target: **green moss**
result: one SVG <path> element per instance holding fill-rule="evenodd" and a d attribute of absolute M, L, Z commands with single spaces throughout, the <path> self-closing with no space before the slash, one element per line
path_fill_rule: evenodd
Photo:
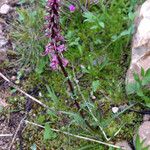
<path fill-rule="evenodd" d="M 132 24 L 128 14 L 133 12 L 133 5 L 129 1 L 123 0 L 118 1 L 114 0 L 112 2 L 108 2 L 106 7 L 103 3 L 96 6 L 91 7 L 89 11 L 92 13 L 92 21 L 90 22 L 86 21 L 86 15 L 78 11 L 71 13 L 67 11 L 67 16 L 62 14 L 61 22 L 66 40 L 68 51 L 64 54 L 70 62 L 67 70 L 72 80 L 73 80 L 73 68 L 78 79 L 81 90 L 80 92 L 85 96 L 86 102 L 84 101 L 79 93 L 75 84 L 75 88 L 77 92 L 78 101 L 84 109 L 85 117 L 95 128 L 100 124 L 104 129 L 108 136 L 112 137 L 112 141 L 126 139 L 128 140 L 132 138 L 134 130 L 139 124 L 141 119 L 138 114 L 125 112 L 115 118 L 111 111 L 112 106 L 120 106 L 129 103 L 129 101 L 134 101 L 134 97 L 127 97 L 125 91 L 125 75 L 129 65 L 130 59 L 130 42 L 131 35 L 127 30 L 131 28 Z M 20 28 L 25 30 L 18 32 L 21 34 L 13 34 L 16 36 L 16 40 L 21 37 L 25 38 L 27 42 L 21 41 L 21 42 L 25 48 L 22 47 L 17 49 L 21 53 L 24 61 L 26 55 L 34 59 L 28 59 L 28 63 L 32 66 L 32 63 L 39 68 L 32 73 L 23 81 L 22 86 L 23 89 L 39 99 L 43 103 L 57 111 L 65 111 L 65 115 L 60 114 L 57 112 L 48 112 L 43 108 L 35 104 L 34 105 L 32 110 L 28 117 L 29 120 L 43 125 L 48 121 L 52 127 L 67 130 L 76 134 L 79 133 L 87 136 L 97 137 L 101 140 L 105 140 L 102 136 L 101 131 L 97 130 L 94 132 L 88 129 L 86 125 L 82 125 L 83 121 L 79 116 L 77 110 L 73 104 L 74 102 L 70 97 L 66 80 L 60 71 L 55 71 L 47 70 L 48 59 L 42 60 L 41 64 L 35 59 L 39 58 L 39 53 L 42 51 L 46 41 L 45 39 L 38 41 L 41 37 L 41 29 L 40 32 L 40 36 L 27 38 L 23 35 L 30 35 L 30 30 L 26 30 L 24 26 L 31 29 L 31 25 L 35 26 L 36 33 L 39 33 L 39 29 L 42 25 L 42 20 L 44 13 L 39 12 L 44 11 L 42 6 L 34 6 L 40 14 L 39 20 L 40 26 L 37 26 L 36 17 L 32 25 L 31 22 L 33 16 L 29 16 L 28 9 L 19 11 L 23 16 L 27 14 L 27 17 L 32 18 L 26 22 L 26 17 L 22 27 L 20 23 Z M 26 143 L 26 149 L 29 149 L 34 143 L 42 149 L 62 149 L 73 150 L 85 146 L 89 146 L 89 143 L 83 142 L 83 141 L 59 134 L 56 138 L 51 141 L 43 141 L 43 130 L 30 126 L 29 125 L 23 135 Z M 93 91 L 91 86 L 93 81 L 99 80 L 100 84 L 97 91 L 93 93 L 95 97 L 95 100 L 91 100 L 90 95 Z M 48 91 L 46 85 L 52 89 L 58 100 L 55 101 Z M 94 150 L 99 149 L 103 150 L 106 147 L 92 143 L 91 146 Z M 113 137 L 114 133 L 120 128 L 122 124 L 122 129 L 116 137 Z M 98 21 L 104 22 L 104 28 L 98 26 Z M 31 56 L 27 53 L 29 45 L 32 46 L 31 51 Z M 91 115 L 93 115 L 98 119 L 99 123 L 95 122 Z M 25 106 L 25 99 L 20 103 Z M 87 105 L 91 109 L 92 113 L 87 109 Z M 12 102 L 14 103 L 20 102 L 17 97 L 17 101 Z M 42 97 L 38 96 L 41 91 Z M 141 101 L 138 97 L 136 100 Z M 91 27 L 96 26 L 95 29 Z"/>
<path fill-rule="evenodd" d="M 10 63 L 8 62 L 10 61 L 6 60 L 0 64 L 0 68 L 3 69 L 8 67 Z"/>

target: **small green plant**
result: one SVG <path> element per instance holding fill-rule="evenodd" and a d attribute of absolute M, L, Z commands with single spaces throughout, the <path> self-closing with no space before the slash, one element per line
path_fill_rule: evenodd
<path fill-rule="evenodd" d="M 149 69 L 145 72 L 143 68 L 141 68 L 141 75 L 139 76 L 138 74 L 134 73 L 134 76 L 135 82 L 131 83 L 128 84 L 126 88 L 128 94 L 133 94 L 135 93 L 145 101 L 146 106 L 150 107 L 150 97 L 147 95 L 149 90 L 147 86 L 150 84 L 150 69 Z"/>
<path fill-rule="evenodd" d="M 44 68 L 48 61 L 47 62 L 47 58 L 43 57 L 42 54 L 44 48 L 47 41 L 45 37 L 43 36 L 44 32 L 43 21 L 44 23 L 44 18 L 45 10 L 44 12 L 42 6 L 37 8 L 35 4 L 33 9 L 32 7 L 26 9 L 22 8 L 17 9 L 18 17 L 12 24 L 12 29 L 11 36 L 14 41 L 16 44 L 16 50 L 20 56 L 20 59 L 18 60 L 20 67 L 28 67 L 37 68 L 35 69 L 39 74 L 42 73 Z"/>
<path fill-rule="evenodd" d="M 149 150 L 150 146 L 148 146 L 144 147 L 144 144 L 145 140 L 141 141 L 139 135 L 136 136 L 135 145 L 135 150 Z"/>
<path fill-rule="evenodd" d="M 44 138 L 44 140 L 51 140 L 57 137 L 56 133 L 54 133 L 51 129 L 49 124 L 47 122 L 45 125 Z"/>
<path fill-rule="evenodd" d="M 91 12 L 85 12 L 83 15 L 84 18 L 87 18 L 83 21 L 86 22 L 90 23 L 90 27 L 91 25 L 90 29 L 93 30 L 102 30 L 100 29 L 105 27 L 105 25 L 100 16 L 101 15 L 96 15 Z"/>

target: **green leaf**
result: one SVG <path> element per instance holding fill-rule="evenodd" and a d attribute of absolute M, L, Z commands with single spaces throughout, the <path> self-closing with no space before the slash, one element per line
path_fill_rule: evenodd
<path fill-rule="evenodd" d="M 98 28 L 98 27 L 99 26 L 95 25 L 90 28 L 90 29 L 94 30 Z"/>
<path fill-rule="evenodd" d="M 135 81 L 140 82 L 141 82 L 141 81 L 138 74 L 137 73 L 133 73 Z"/>
<path fill-rule="evenodd" d="M 146 106 L 150 108 L 150 102 L 145 104 L 147 105 Z"/>
<path fill-rule="evenodd" d="M 53 132 L 50 127 L 48 123 L 46 123 L 45 126 L 44 136 L 44 140 L 51 140 L 55 138 L 56 138 L 57 134 L 56 136 L 56 133 Z"/>
<path fill-rule="evenodd" d="M 37 119 L 37 122 L 41 124 L 45 121 L 45 116 L 44 115 L 40 115 Z"/>
<path fill-rule="evenodd" d="M 100 85 L 100 84 L 99 80 L 95 80 L 97 81 L 93 81 L 92 84 L 92 91 L 95 92 L 97 91 Z"/>
<path fill-rule="evenodd" d="M 130 12 L 129 12 L 128 16 L 131 21 L 133 21 L 136 15 L 136 13 Z"/>
<path fill-rule="evenodd" d="M 55 117 L 58 118 L 58 115 L 53 111 L 49 109 L 48 111 L 47 109 L 47 114 L 51 116 L 51 117 Z"/>
<path fill-rule="evenodd" d="M 90 73 L 88 69 L 84 66 L 82 64 L 81 69 L 83 73 Z"/>
<path fill-rule="evenodd" d="M 145 147 L 144 148 L 144 144 L 145 140 L 141 141 L 139 135 L 136 136 L 135 144 L 136 150 L 148 150 L 150 147 L 149 146 Z"/>
<path fill-rule="evenodd" d="M 96 45 L 104 43 L 101 41 L 103 40 L 98 39 L 97 38 L 94 42 Z"/>
<path fill-rule="evenodd" d="M 141 150 L 141 145 L 139 135 L 137 135 L 135 143 L 136 149 L 137 150 Z"/>
<path fill-rule="evenodd" d="M 150 84 L 150 69 L 148 69 L 145 74 L 145 75 L 142 80 L 142 85 L 144 86 Z"/>
<path fill-rule="evenodd" d="M 145 76 L 150 77 L 150 68 L 146 71 Z"/>
<path fill-rule="evenodd" d="M 138 89 L 137 91 L 137 95 L 141 97 L 144 97 L 145 96 L 142 90 L 143 89 Z"/>
<path fill-rule="evenodd" d="M 84 22 L 92 22 L 90 23 L 95 22 L 96 18 L 96 17 L 93 13 L 89 12 L 85 12 L 83 15 L 86 19 L 85 18 Z"/>
<path fill-rule="evenodd" d="M 126 89 L 128 95 L 129 93 L 129 95 L 134 93 L 138 91 L 140 88 L 140 84 L 137 82 L 133 82 L 135 83 L 131 83 L 127 84 Z"/>
<path fill-rule="evenodd" d="M 100 27 L 104 28 L 105 26 L 104 22 L 100 21 L 98 23 Z"/>
<path fill-rule="evenodd" d="M 141 68 L 141 76 L 144 77 L 145 76 L 145 72 L 144 68 Z"/>
<path fill-rule="evenodd" d="M 142 85 L 144 86 L 150 84 L 150 77 L 144 77 L 142 80 Z"/>
<path fill-rule="evenodd" d="M 78 45 L 78 49 L 81 56 L 83 55 L 83 49 L 81 45 Z"/>

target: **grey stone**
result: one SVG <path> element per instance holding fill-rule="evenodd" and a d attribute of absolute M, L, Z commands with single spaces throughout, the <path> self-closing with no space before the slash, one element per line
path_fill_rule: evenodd
<path fill-rule="evenodd" d="M 143 118 L 143 122 L 148 121 L 150 121 L 150 115 L 144 115 Z"/>
<path fill-rule="evenodd" d="M 144 147 L 149 146 L 150 146 L 150 121 L 145 121 L 147 122 L 142 123 L 140 127 L 139 126 L 139 130 L 138 133 L 141 141 L 145 140 L 144 143 L 143 147 L 144 145 Z M 148 149 L 150 150 L 150 148 Z"/>
<path fill-rule="evenodd" d="M 0 37 L 0 48 L 4 47 L 4 45 L 5 47 L 8 41 L 4 38 L 1 39 L 1 35 Z"/>
<path fill-rule="evenodd" d="M 127 141 L 123 141 L 119 142 L 114 145 L 119 146 L 120 146 L 122 150 L 132 150 L 132 149 L 129 145 Z"/>
<path fill-rule="evenodd" d="M 138 10 L 138 14 L 135 20 L 135 26 L 136 31 L 133 37 L 132 48 L 132 56 L 130 66 L 127 72 L 126 80 L 126 84 L 134 82 L 134 78 L 133 73 L 135 72 L 140 75 L 141 69 L 142 67 L 145 71 L 149 69 L 150 67 L 150 0 L 148 0 L 143 3 L 143 4 Z"/>

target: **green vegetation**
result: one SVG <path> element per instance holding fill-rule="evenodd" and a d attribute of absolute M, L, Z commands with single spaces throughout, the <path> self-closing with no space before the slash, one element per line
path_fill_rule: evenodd
<path fill-rule="evenodd" d="M 141 85 L 145 86 L 149 81 L 149 71 L 142 73 L 144 81 L 141 81 L 137 75 L 135 75 L 136 85 L 132 85 L 128 87 L 129 93 L 134 95 L 129 96 L 126 94 L 125 83 L 125 77 L 130 61 L 131 42 L 131 37 L 134 31 L 133 21 L 135 16 L 134 10 L 135 6 L 140 1 L 134 0 L 115 0 L 101 1 L 96 5 L 90 5 L 84 13 L 78 6 L 75 12 L 71 13 L 68 8 L 69 2 L 61 8 L 61 20 L 62 32 L 65 37 L 68 51 L 64 55 L 70 62 L 67 70 L 76 90 L 75 96 L 77 97 L 82 109 L 85 113 L 85 119 L 82 118 L 74 105 L 74 101 L 71 99 L 66 82 L 60 71 L 51 71 L 49 68 L 49 58 L 42 55 L 48 41 L 44 36 L 44 18 L 45 12 L 44 5 L 44 1 L 39 2 L 35 0 L 27 1 L 21 0 L 21 4 L 28 2 L 26 6 L 18 8 L 18 18 L 12 23 L 13 27 L 11 36 L 16 44 L 16 50 L 20 57 L 19 62 L 20 68 L 24 71 L 31 66 L 32 71 L 22 83 L 22 87 L 27 91 L 32 91 L 31 94 L 39 99 L 51 109 L 47 110 L 35 104 L 34 103 L 32 110 L 28 115 L 28 120 L 41 125 L 45 127 L 45 131 L 34 126 L 27 126 L 23 135 L 24 139 L 28 143 L 26 149 L 45 149 L 88 150 L 113 150 L 113 148 L 93 142 L 89 142 L 51 130 L 56 129 L 77 135 L 87 137 L 108 143 L 120 140 L 131 140 L 133 136 L 134 131 L 138 126 L 141 121 L 141 117 L 137 114 L 133 112 L 128 113 L 130 109 L 134 109 L 139 110 L 144 107 L 148 106 L 148 96 L 144 96 Z M 24 107 L 25 103 L 24 99 L 17 95 L 10 99 L 10 103 L 14 104 L 11 111 Z M 120 109 L 116 114 L 111 111 L 114 105 Z M 90 129 L 85 122 L 86 119 L 95 130 Z M 22 72 L 21 76 L 27 75 Z M 142 101 L 141 97 L 144 98 L 145 102 Z"/>

